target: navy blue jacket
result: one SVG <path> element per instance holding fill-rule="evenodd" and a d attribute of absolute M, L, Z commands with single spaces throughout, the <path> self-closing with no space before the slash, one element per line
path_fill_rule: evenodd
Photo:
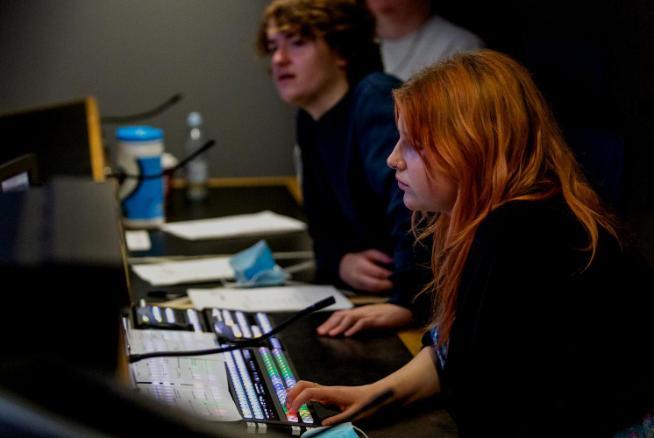
<path fill-rule="evenodd" d="M 403 203 L 403 194 L 399 189 L 394 177 L 394 171 L 387 166 L 386 160 L 398 139 L 398 133 L 395 125 L 392 89 L 402 84 L 397 78 L 376 71 L 364 77 L 332 108 L 315 122 L 306 111 L 299 111 L 297 119 L 297 142 L 302 152 L 304 209 L 307 216 L 310 234 L 313 240 L 317 266 L 317 281 L 344 286 L 338 275 L 339 262 L 346 253 L 374 248 L 391 255 L 394 261 L 393 267 L 391 302 L 408 306 L 412 297 L 428 279 L 429 271 L 417 267 L 410 227 L 410 212 Z"/>

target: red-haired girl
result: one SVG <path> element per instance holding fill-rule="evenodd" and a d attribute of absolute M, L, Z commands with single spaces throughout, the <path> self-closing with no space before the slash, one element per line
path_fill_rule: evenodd
<path fill-rule="evenodd" d="M 395 395 L 389 403 L 404 403 L 440 394 L 464 437 L 501 434 L 505 436 L 563 435 L 604 436 L 623 432 L 654 433 L 651 410 L 654 405 L 654 365 L 652 343 L 652 289 L 647 268 L 619 239 L 615 223 L 583 176 L 545 102 L 527 71 L 510 57 L 488 50 L 460 55 L 422 71 L 394 93 L 400 139 L 387 161 L 404 193 L 404 204 L 414 212 L 414 226 L 419 238 L 431 237 L 433 281 L 425 291 L 434 297 L 430 342 L 408 365 L 374 384 L 356 387 L 328 387 L 302 381 L 288 393 L 295 408 L 309 399 L 338 406 L 344 411 L 324 422 L 334 424 L 383 391 L 391 388 Z"/>

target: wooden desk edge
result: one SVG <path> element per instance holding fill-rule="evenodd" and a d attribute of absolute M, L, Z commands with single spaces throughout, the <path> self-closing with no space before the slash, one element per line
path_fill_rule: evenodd
<path fill-rule="evenodd" d="M 422 341 L 423 331 L 418 328 L 406 328 L 398 331 L 397 335 L 410 352 L 414 356 L 418 354 L 422 348 Z"/>
<path fill-rule="evenodd" d="M 301 189 L 295 176 L 265 176 L 263 177 L 239 177 L 217 178 L 210 178 L 208 182 L 209 187 L 241 187 L 264 186 L 285 186 L 294 198 L 298 204 L 302 205 L 302 196 Z M 174 179 L 172 182 L 172 187 L 177 188 L 181 188 L 185 187 L 187 183 L 184 179 Z"/>

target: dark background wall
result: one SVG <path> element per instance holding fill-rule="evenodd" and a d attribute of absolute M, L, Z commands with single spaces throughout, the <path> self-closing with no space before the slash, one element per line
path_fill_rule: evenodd
<path fill-rule="evenodd" d="M 447 2 L 435 0 L 434 5 L 438 12 L 455 22 L 471 29 L 485 40 L 488 46 L 512 55 L 527 67 L 550 103 L 568 141 L 592 180 L 643 246 L 654 264 L 654 109 L 654 12 L 654 3 L 650 0 L 549 0 L 500 0 L 489 2 Z"/>
<path fill-rule="evenodd" d="M 254 50 L 254 38 L 260 14 L 268 0 L 102 0 L 7 0 L 0 2 L 0 113 L 91 94 L 98 98 L 101 116 L 139 112 L 155 106 L 175 93 L 182 92 L 185 98 L 171 109 L 148 122 L 166 130 L 165 149 L 180 157 L 185 134 L 185 115 L 192 110 L 202 111 L 208 136 L 218 139 L 218 145 L 209 153 L 211 176 L 254 176 L 292 174 L 293 111 L 279 100 L 267 75 L 267 60 L 257 59 Z M 616 198 L 638 206 L 654 204 L 654 192 L 650 175 L 654 162 L 650 149 L 654 140 L 654 129 L 651 122 L 654 111 L 654 51 L 649 49 L 654 40 L 654 8 L 649 0 L 551 0 L 547 2 L 532 0 L 500 0 L 492 2 L 433 2 L 438 13 L 476 32 L 492 47 L 514 55 L 530 69 L 553 106 L 559 120 L 572 140 L 582 129 L 607 129 L 624 139 L 624 174 Z M 113 153 L 113 126 L 105 126 L 105 141 Z"/>
<path fill-rule="evenodd" d="M 434 2 L 435 7 L 441 14 L 479 34 L 490 47 L 509 53 L 527 66 L 552 106 L 556 116 L 573 147 L 579 143 L 574 135 L 582 128 L 605 129 L 616 133 L 624 139 L 624 169 L 618 195 L 620 207 L 654 205 L 654 156 L 651 152 L 654 141 L 654 52 L 650 48 L 654 40 L 654 3 L 647 0 L 551 0 L 547 2 L 532 0 L 499 0 L 472 5 L 467 2 Z"/>
<path fill-rule="evenodd" d="M 267 73 L 267 62 L 256 57 L 254 49 L 255 31 L 266 0 L 2 0 L 0 4 L 0 113 L 91 95 L 97 98 L 102 116 L 141 112 L 156 106 L 175 93 L 182 92 L 184 99 L 161 115 L 146 122 L 165 129 L 165 148 L 178 157 L 182 156 L 186 114 L 196 109 L 204 116 L 207 136 L 217 139 L 217 146 L 210 151 L 210 175 L 218 177 L 285 175 L 294 174 L 291 153 L 293 143 L 293 111 L 279 100 Z M 113 153 L 115 126 L 104 126 L 105 143 Z"/>
<path fill-rule="evenodd" d="M 267 73 L 267 62 L 254 56 L 254 39 L 260 14 L 268 0 L 5 0 L 0 2 L 0 113 L 91 94 L 98 98 L 101 116 L 139 112 L 153 107 L 178 91 L 186 96 L 180 103 L 149 122 L 166 130 L 165 149 L 181 157 L 186 114 L 194 109 L 203 112 L 207 134 L 219 143 L 209 154 L 212 177 L 292 175 L 293 111 L 279 100 Z M 612 204 L 654 246 L 654 54 L 654 4 L 649 0 L 499 0 L 491 2 L 433 1 L 438 13 L 480 35 L 490 47 L 509 53 L 527 66 L 551 103 L 564 132 Z M 109 151 L 113 152 L 113 127 L 107 126 L 104 132 Z"/>

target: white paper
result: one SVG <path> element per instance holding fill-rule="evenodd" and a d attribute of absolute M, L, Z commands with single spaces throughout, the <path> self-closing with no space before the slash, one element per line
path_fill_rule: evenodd
<path fill-rule="evenodd" d="M 201 387 L 195 386 L 166 385 L 148 384 L 137 384 L 137 388 L 145 395 L 160 401 L 170 406 L 178 408 L 199 416 L 211 421 L 237 421 L 242 419 L 233 401 L 227 402 L 223 396 L 223 392 L 218 388 L 210 385 Z"/>
<path fill-rule="evenodd" d="M 156 286 L 160 286 L 207 281 L 215 281 L 223 279 L 229 279 L 234 277 L 234 272 L 229 263 L 229 257 L 215 257 L 189 260 L 137 265 L 132 265 L 132 269 L 138 276 Z"/>
<path fill-rule="evenodd" d="M 222 238 L 250 235 L 265 234 L 299 231 L 306 229 L 306 224 L 296 219 L 274 213 L 269 210 L 254 214 L 230 216 L 218 218 L 170 223 L 162 225 L 161 229 L 179 237 L 191 240 Z"/>
<path fill-rule="evenodd" d="M 240 288 L 189 289 L 188 294 L 195 308 L 220 308 L 253 312 L 272 312 L 295 311 L 300 310 L 330 296 L 334 296 L 336 303 L 322 310 L 329 311 L 352 308 L 352 305 L 340 291 L 331 286 L 302 285 L 298 286 L 270 287 L 246 289 Z"/>
<path fill-rule="evenodd" d="M 242 419 L 229 392 L 224 358 L 223 354 L 201 356 L 152 358 L 130 364 L 130 368 L 138 389 L 145 394 L 172 406 L 178 407 L 207 419 L 218 421 L 233 421 Z M 205 333 L 164 330 L 128 330 L 128 345 L 132 354 L 156 351 L 178 351 L 213 348 L 218 347 L 214 333 Z"/>
<path fill-rule="evenodd" d="M 217 347 L 216 337 L 214 333 L 167 330 L 148 329 L 144 330 L 136 329 L 131 329 L 127 332 L 127 336 L 130 353 L 135 354 L 140 354 L 155 351 L 180 351 L 194 349 L 204 349 Z"/>
<path fill-rule="evenodd" d="M 151 247 L 151 241 L 148 232 L 144 230 L 137 231 L 125 231 L 125 239 L 128 251 L 148 251 Z"/>

